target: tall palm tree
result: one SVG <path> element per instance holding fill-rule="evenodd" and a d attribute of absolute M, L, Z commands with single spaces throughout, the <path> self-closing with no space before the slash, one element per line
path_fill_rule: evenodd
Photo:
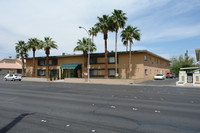
<path fill-rule="evenodd" d="M 92 36 L 92 41 L 94 44 L 94 37 L 98 35 L 97 34 L 99 31 L 98 27 L 95 27 L 95 26 L 91 28 L 90 27 L 89 32 L 90 36 Z"/>
<path fill-rule="evenodd" d="M 124 11 L 120 10 L 117 10 L 115 9 L 113 13 L 112 11 L 112 17 L 111 15 L 112 20 L 113 28 L 114 26 L 115 36 L 115 72 L 116 74 L 115 75 L 117 79 L 118 70 L 117 72 L 118 68 L 117 61 L 118 60 L 117 55 L 117 40 L 118 32 L 119 28 L 124 28 L 124 27 L 126 23 L 127 17 L 125 16 L 126 14 L 122 12 Z"/>
<path fill-rule="evenodd" d="M 35 60 L 35 56 L 36 50 L 42 49 L 42 46 L 40 42 L 42 41 L 36 38 L 30 38 L 27 43 L 28 45 L 28 49 L 33 51 L 33 71 L 32 76 L 35 77 L 35 65 L 36 67 Z"/>
<path fill-rule="evenodd" d="M 45 52 L 46 56 L 46 77 L 49 78 L 49 59 L 50 51 L 52 48 L 57 49 L 58 46 L 57 46 L 56 42 L 52 40 L 53 39 L 49 37 L 45 37 L 43 43 L 42 41 L 42 46 Z"/>
<path fill-rule="evenodd" d="M 87 57 L 88 51 L 92 52 L 96 50 L 96 46 L 95 45 L 91 40 L 92 39 L 86 38 L 82 38 L 82 40 L 78 40 L 77 45 L 74 49 L 74 51 L 82 51 L 83 52 L 84 60 L 84 73 L 87 73 L 87 69 L 88 65 L 87 67 L 88 62 L 87 61 Z"/>
<path fill-rule="evenodd" d="M 133 40 L 141 41 L 140 40 L 140 36 L 141 36 L 139 28 L 138 30 L 137 27 L 133 27 L 129 25 L 130 26 L 128 26 L 122 31 L 121 35 L 123 44 L 126 44 L 127 45 L 129 41 L 129 63 L 128 68 L 129 72 L 128 74 L 128 78 L 131 78 L 131 66 L 130 68 L 131 64 L 131 56 L 132 48 Z"/>
<path fill-rule="evenodd" d="M 108 33 L 109 31 L 113 31 L 113 28 L 111 22 L 111 17 L 108 15 L 104 15 L 101 17 L 97 17 L 99 22 L 95 24 L 95 25 L 103 35 L 105 50 L 105 78 L 108 78 L 108 54 L 107 45 Z"/>
<path fill-rule="evenodd" d="M 28 53 L 26 52 L 28 52 L 28 48 L 25 42 L 23 41 L 18 41 L 16 44 L 15 48 L 17 55 L 16 54 L 17 58 L 21 58 L 22 62 L 22 76 L 25 76 L 25 70 L 24 65 L 25 67 L 24 63 L 25 64 L 24 58 L 27 58 L 28 57 Z"/>

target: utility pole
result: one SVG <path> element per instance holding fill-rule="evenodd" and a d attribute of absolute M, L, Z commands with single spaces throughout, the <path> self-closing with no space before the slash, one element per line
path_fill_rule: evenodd
<path fill-rule="evenodd" d="M 188 50 L 186 50 L 185 56 L 186 62 L 186 66 L 188 66 Z"/>

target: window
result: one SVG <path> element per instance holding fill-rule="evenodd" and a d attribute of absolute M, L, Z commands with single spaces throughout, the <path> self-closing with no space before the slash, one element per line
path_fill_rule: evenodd
<path fill-rule="evenodd" d="M 45 76 L 45 71 L 47 70 L 38 70 L 38 76 Z"/>
<path fill-rule="evenodd" d="M 57 69 L 53 69 L 50 71 L 50 75 L 53 76 L 57 76 L 58 72 L 58 70 Z"/>
<path fill-rule="evenodd" d="M 58 63 L 57 59 L 51 59 L 51 64 L 49 65 L 57 65 Z"/>
<path fill-rule="evenodd" d="M 38 66 L 44 66 L 46 63 L 45 59 L 39 59 L 38 62 Z"/>
<path fill-rule="evenodd" d="M 148 56 L 145 55 L 144 58 L 145 62 L 146 61 L 148 60 Z"/>
<path fill-rule="evenodd" d="M 108 76 L 115 76 L 115 69 L 109 69 L 108 72 Z"/>
<path fill-rule="evenodd" d="M 98 70 L 96 69 L 91 69 L 90 71 L 90 75 L 93 76 L 97 76 L 98 74 Z"/>
<path fill-rule="evenodd" d="M 108 57 L 108 63 L 115 63 L 115 57 Z"/>
<path fill-rule="evenodd" d="M 45 66 L 46 64 L 46 59 L 39 59 L 38 62 L 38 66 Z M 58 63 L 57 59 L 49 59 L 49 65 L 57 65 Z"/>
<path fill-rule="evenodd" d="M 145 69 L 145 76 L 148 75 L 148 71 L 149 70 Z"/>
<path fill-rule="evenodd" d="M 97 64 L 97 57 L 91 57 L 90 62 L 90 64 Z"/>
<path fill-rule="evenodd" d="M 104 71 L 106 70 L 102 69 L 90 69 L 90 76 L 101 77 L 105 76 L 104 75 Z"/>

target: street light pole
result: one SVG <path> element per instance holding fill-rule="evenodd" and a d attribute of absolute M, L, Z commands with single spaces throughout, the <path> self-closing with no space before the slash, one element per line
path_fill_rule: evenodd
<path fill-rule="evenodd" d="M 88 57 L 87 70 L 88 78 L 88 82 L 90 82 L 90 45 L 92 44 L 89 44 L 90 42 L 90 40 L 89 40 L 88 45 Z M 79 26 L 80 30 L 82 28 L 83 29 L 87 32 L 88 36 L 88 40 L 89 38 L 90 39 L 90 35 L 87 29 L 81 26 Z"/>

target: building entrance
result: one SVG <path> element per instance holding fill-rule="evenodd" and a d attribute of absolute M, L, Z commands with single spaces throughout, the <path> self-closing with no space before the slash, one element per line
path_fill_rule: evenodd
<path fill-rule="evenodd" d="M 193 73 L 187 73 L 187 83 L 193 83 Z"/>
<path fill-rule="evenodd" d="M 63 78 L 81 78 L 81 64 L 65 64 L 60 67 L 62 72 Z"/>

